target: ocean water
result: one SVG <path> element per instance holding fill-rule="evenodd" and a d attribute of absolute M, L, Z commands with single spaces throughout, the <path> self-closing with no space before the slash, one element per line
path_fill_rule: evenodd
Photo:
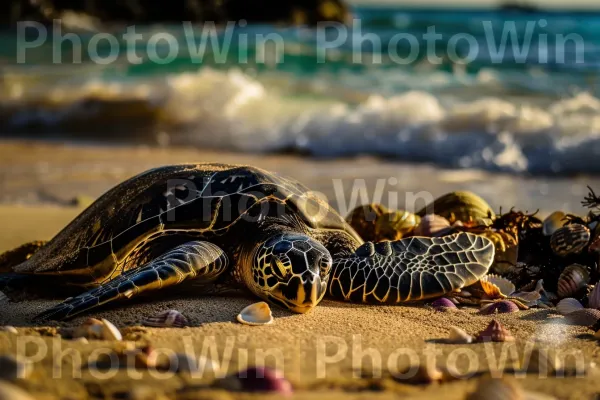
<path fill-rule="evenodd" d="M 233 150 L 244 152 L 296 152 L 315 157 L 344 157 L 367 155 L 450 166 L 529 174 L 600 174 L 600 12 L 533 12 L 356 8 L 354 25 L 346 31 L 337 26 L 306 28 L 238 25 L 213 29 L 209 26 L 134 26 L 140 40 L 127 46 L 126 27 L 103 28 L 115 41 L 99 36 L 93 22 L 71 16 L 81 48 L 66 40 L 57 45 L 58 32 L 48 32 L 47 40 L 38 46 L 31 27 L 18 48 L 16 32 L 0 32 L 0 134 L 7 137 L 135 143 Z M 263 45 L 260 38 L 275 38 Z"/>

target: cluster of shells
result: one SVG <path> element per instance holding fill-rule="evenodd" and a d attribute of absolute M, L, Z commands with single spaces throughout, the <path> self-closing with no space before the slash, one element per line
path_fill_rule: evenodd
<path fill-rule="evenodd" d="M 105 319 L 88 318 L 78 326 L 60 328 L 59 333 L 62 338 L 76 341 L 84 345 L 97 340 L 115 342 L 114 354 L 109 355 L 110 361 L 106 360 L 108 365 L 112 365 L 114 355 L 119 361 L 119 367 L 141 369 L 149 368 L 179 373 L 216 372 L 220 369 L 218 364 L 202 357 L 198 359 L 183 353 L 175 355 L 175 360 L 171 357 L 167 357 L 147 343 L 140 347 L 136 342 L 126 340 L 121 331 L 112 323 Z M 275 392 L 283 395 L 292 393 L 292 386 L 279 371 L 264 367 L 250 367 L 239 372 L 213 381 L 214 386 L 232 391 L 253 392 Z M 13 381 L 29 377 L 33 367 L 10 356 L 0 356 L 0 399 L 30 399 L 29 394 L 14 386 L 3 385 L 2 381 Z M 151 327 L 181 329 L 190 326 L 188 318 L 177 310 L 166 310 L 142 319 L 141 325 Z M 246 307 L 236 316 L 236 321 L 242 324 L 254 326 L 273 324 L 273 317 L 269 305 L 263 301 Z M 11 334 L 20 334 L 16 328 L 10 326 L 0 327 L 0 331 Z M 104 360 L 98 359 L 91 367 L 102 368 Z"/>
<path fill-rule="evenodd" d="M 480 314 L 487 315 L 515 312 L 533 307 L 552 308 L 559 305 L 557 312 L 564 315 L 567 322 L 580 325 L 594 325 L 600 318 L 600 285 L 595 285 L 600 278 L 600 200 L 591 189 L 589 194 L 582 203 L 591 210 L 587 216 L 581 217 L 558 211 L 552 213 L 544 219 L 539 219 L 536 215 L 511 210 L 506 213 L 495 214 L 487 202 L 479 196 L 470 192 L 452 192 L 442 196 L 414 214 L 403 210 L 392 210 L 378 204 L 358 207 L 348 215 L 347 220 L 365 239 L 371 241 L 394 240 L 412 236 L 442 236 L 460 232 L 469 232 L 482 235 L 493 241 L 495 248 L 495 258 L 489 274 L 474 285 L 435 301 L 431 304 L 435 310 L 442 311 L 456 310 L 458 305 L 480 306 Z"/>

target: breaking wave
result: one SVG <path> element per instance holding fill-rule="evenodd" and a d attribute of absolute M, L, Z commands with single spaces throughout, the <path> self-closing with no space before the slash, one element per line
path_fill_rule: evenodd
<path fill-rule="evenodd" d="M 529 104 L 497 97 L 488 97 L 466 100 L 416 89 L 395 95 L 372 94 L 320 84 L 296 82 L 293 92 L 285 78 L 258 79 L 234 69 L 226 71 L 204 68 L 197 72 L 173 74 L 164 77 L 133 81 L 106 81 L 93 79 L 79 84 L 32 81 L 6 76 L 4 92 L 0 101 L 0 116 L 5 132 L 34 132 L 49 138 L 54 133 L 62 137 L 71 132 L 80 140 L 82 132 L 89 132 L 89 138 L 132 140 L 163 145 L 184 145 L 249 152 L 294 151 L 319 157 L 337 157 L 369 154 L 409 161 L 430 162 L 453 167 L 467 167 L 510 172 L 552 174 L 600 173 L 600 100 L 590 94 L 582 93 L 552 102 Z"/>

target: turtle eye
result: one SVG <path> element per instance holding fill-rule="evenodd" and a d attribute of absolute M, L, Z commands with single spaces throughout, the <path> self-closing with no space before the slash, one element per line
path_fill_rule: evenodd
<path fill-rule="evenodd" d="M 271 268 L 273 273 L 278 279 L 283 280 L 287 278 L 288 272 L 279 258 L 275 256 L 273 256 L 271 262 Z"/>
<path fill-rule="evenodd" d="M 320 276 L 322 279 L 326 278 L 329 274 L 331 270 L 332 265 L 332 261 L 330 257 L 322 257 L 320 261 L 320 265 L 319 272 Z"/>

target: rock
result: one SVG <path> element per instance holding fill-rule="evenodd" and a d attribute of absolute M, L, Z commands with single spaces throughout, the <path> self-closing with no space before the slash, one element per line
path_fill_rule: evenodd
<path fill-rule="evenodd" d="M 292 0 L 288 1 L 272 0 L 263 0 L 251 2 L 244 0 L 173 0 L 168 3 L 151 0 L 126 0 L 115 2 L 68 0 L 7 0 L 0 3 L 0 24 L 14 24 L 19 21 L 36 21 L 48 24 L 54 19 L 75 16 L 80 19 L 98 20 L 104 23 L 155 23 L 189 21 L 195 22 L 212 21 L 218 24 L 224 24 L 230 21 L 245 20 L 249 23 L 278 23 L 315 25 L 321 21 L 348 22 L 350 18 L 349 8 L 340 0 Z"/>
<path fill-rule="evenodd" d="M 33 368 L 31 364 L 22 362 L 18 360 L 11 356 L 6 355 L 2 355 L 0 358 L 0 380 L 7 380 L 11 381 L 19 379 L 25 379 L 30 376 Z"/>

